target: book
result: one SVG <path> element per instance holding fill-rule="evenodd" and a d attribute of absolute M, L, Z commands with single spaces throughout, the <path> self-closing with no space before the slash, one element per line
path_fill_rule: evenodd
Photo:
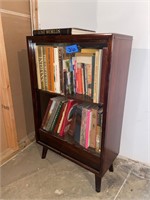
<path fill-rule="evenodd" d="M 37 79 L 38 89 L 41 89 L 42 88 L 41 81 L 41 75 L 40 70 L 39 59 L 38 46 L 36 45 L 34 45 L 35 51 L 35 55 L 36 67 L 36 71 Z"/>
<path fill-rule="evenodd" d="M 87 118 L 86 122 L 86 126 L 85 139 L 85 148 L 87 149 L 89 147 L 90 141 L 90 133 L 91 119 L 91 109 L 87 109 L 86 114 L 86 118 Z"/>
<path fill-rule="evenodd" d="M 51 92 L 55 92 L 54 81 L 55 81 L 54 78 L 54 70 L 55 72 L 54 67 L 54 47 L 50 46 L 50 59 L 49 63 L 50 77 L 49 75 L 50 83 L 50 90 Z"/>
<path fill-rule="evenodd" d="M 48 90 L 48 76 L 47 65 L 46 54 L 46 50 L 45 46 L 42 46 L 42 52 L 43 58 L 43 62 L 44 76 L 44 82 L 45 86 L 44 90 Z"/>
<path fill-rule="evenodd" d="M 60 102 L 64 101 L 65 99 L 65 97 L 60 96 L 58 97 L 51 98 L 51 101 L 53 101 L 50 108 L 51 109 L 47 108 L 48 109 L 49 109 L 48 117 L 47 118 L 46 122 L 43 127 L 43 129 L 45 129 L 47 131 L 51 131 L 51 127 L 53 123 L 57 110 L 60 104 Z"/>
<path fill-rule="evenodd" d="M 103 113 L 103 108 L 102 107 L 98 110 L 97 115 L 97 120 L 96 135 L 96 152 L 100 152 L 101 150 L 101 146 L 102 132 L 102 127 Z"/>
<path fill-rule="evenodd" d="M 95 56 L 95 66 L 94 77 L 93 84 L 94 82 L 94 86 L 93 101 L 95 103 L 99 103 L 100 95 L 100 86 L 101 76 L 102 60 L 102 54 L 103 50 L 101 49 L 100 49 L 96 51 Z"/>
<path fill-rule="evenodd" d="M 73 115 L 75 112 L 75 108 L 76 110 L 77 103 L 76 101 L 72 99 L 68 99 L 67 108 L 66 108 L 62 123 L 60 130 L 59 135 L 62 136 L 69 130 L 69 126 L 70 126 Z"/>
<path fill-rule="evenodd" d="M 74 137 L 74 131 L 76 127 L 76 115 L 77 115 L 77 112 L 75 111 L 75 114 L 73 115 L 72 119 L 69 129 L 67 132 L 68 135 L 70 135 L 71 137 Z M 77 109 L 76 109 L 77 110 Z"/>
<path fill-rule="evenodd" d="M 89 134 L 90 139 L 90 143 L 89 144 L 90 147 L 95 149 L 96 145 L 96 138 L 97 124 L 97 116 L 98 106 L 96 105 L 92 107 L 91 110 L 92 113 L 90 114 L 92 115 L 91 118 L 91 123 L 90 134 L 89 132 L 90 136 Z"/>
<path fill-rule="evenodd" d="M 58 52 L 59 66 L 59 71 L 60 75 L 59 73 L 60 81 L 60 90 L 63 95 L 64 93 L 64 81 L 63 66 L 63 62 L 64 52 L 64 48 L 62 47 L 58 47 Z"/>
<path fill-rule="evenodd" d="M 44 68 L 43 53 L 43 48 L 41 45 L 37 46 L 36 47 L 36 52 L 35 50 L 36 56 L 35 54 L 37 68 L 40 68 L 38 69 L 37 69 L 37 73 L 38 85 L 39 89 L 43 89 L 44 91 L 45 87 L 45 77 Z M 39 77 L 40 75 L 40 79 Z M 40 84 L 39 82 L 40 80 Z"/>
<path fill-rule="evenodd" d="M 81 123 L 80 138 L 80 145 L 86 148 L 86 150 L 89 146 L 89 134 L 90 130 L 91 116 L 91 105 L 87 103 L 83 103 L 82 106 L 82 114 Z"/>
<path fill-rule="evenodd" d="M 75 113 L 75 117 L 74 121 L 71 121 L 75 124 L 74 125 L 70 127 L 74 127 L 74 129 L 75 130 L 71 131 L 71 133 L 74 137 L 75 142 L 80 143 L 80 137 L 81 127 L 82 113 L 82 105 L 78 105 Z"/>
<path fill-rule="evenodd" d="M 85 106 L 83 104 L 82 107 L 81 121 L 80 136 L 80 145 L 84 147 L 85 147 L 86 137 L 86 127 L 87 119 L 86 114 L 87 116 L 87 110 Z"/>
<path fill-rule="evenodd" d="M 61 108 L 57 121 L 53 131 L 55 134 L 58 133 L 59 126 L 64 115 L 63 114 L 65 111 L 67 104 L 67 99 L 66 102 L 64 102 Z"/>
<path fill-rule="evenodd" d="M 48 121 L 49 121 L 51 115 L 54 108 L 56 102 L 54 100 L 50 99 L 51 103 L 48 104 L 51 106 L 48 106 L 44 117 L 43 120 L 42 124 L 42 128 L 45 130 L 47 130 Z"/>
<path fill-rule="evenodd" d="M 55 28 L 53 29 L 43 29 L 33 30 L 33 34 L 34 36 L 45 35 L 70 35 L 85 34 L 92 34 L 96 32 L 94 30 L 90 30 L 78 28 Z"/>
<path fill-rule="evenodd" d="M 45 125 L 49 116 L 47 116 L 51 113 L 49 112 L 53 101 L 50 99 L 48 103 L 48 105 L 43 118 L 41 127 L 43 128 Z"/>
<path fill-rule="evenodd" d="M 57 109 L 56 113 L 52 122 L 50 129 L 51 132 L 55 130 L 54 129 L 55 127 L 59 116 L 63 105 L 65 101 L 66 100 L 64 100 L 60 102 Z"/>
<path fill-rule="evenodd" d="M 100 92 L 101 90 L 100 95 L 99 103 L 100 102 L 104 102 L 104 97 L 105 99 L 104 94 L 105 89 L 106 91 L 106 85 L 108 84 L 104 84 L 107 82 L 105 81 L 108 77 L 107 76 L 109 70 L 109 66 L 108 61 L 109 63 L 108 58 L 108 47 L 104 47 L 103 50 L 102 65 L 101 75 L 101 79 Z M 104 66 L 106 67 L 103 67 Z"/>
<path fill-rule="evenodd" d="M 64 118 L 66 111 L 68 103 L 68 100 L 65 105 L 64 109 L 62 113 L 62 117 L 61 117 L 57 130 L 57 132 L 60 136 L 60 132 Z"/>
<path fill-rule="evenodd" d="M 59 48 L 58 47 L 54 47 L 54 80 L 55 92 L 57 93 L 61 93 L 60 88 L 60 73 L 59 58 Z"/>

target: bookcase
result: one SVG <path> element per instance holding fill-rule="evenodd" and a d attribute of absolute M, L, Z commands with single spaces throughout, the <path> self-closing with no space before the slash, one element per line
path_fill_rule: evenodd
<path fill-rule="evenodd" d="M 42 159 L 45 159 L 48 149 L 49 149 L 59 154 L 81 166 L 95 174 L 95 190 L 100 193 L 101 187 L 101 182 L 102 178 L 108 170 L 113 172 L 113 163 L 119 152 L 123 115 L 127 81 L 131 50 L 132 42 L 132 36 L 117 34 L 99 34 L 72 35 L 53 35 L 31 36 L 27 36 L 27 44 L 31 82 L 33 104 L 35 128 L 36 142 L 43 146 Z M 45 130 L 42 125 L 44 121 L 43 119 L 46 115 L 45 113 L 50 111 L 48 107 L 50 100 L 61 96 L 72 100 L 78 103 L 77 107 L 83 108 L 84 104 L 89 106 L 91 114 L 91 107 L 95 105 L 99 111 L 102 107 L 102 112 L 100 128 L 96 134 L 99 134 L 99 146 L 98 150 L 90 147 L 89 142 L 86 146 L 80 144 L 80 139 L 76 141 L 74 135 L 69 135 L 67 131 L 62 136 L 56 132 Z M 59 63 L 59 67 L 53 62 L 53 67 L 57 69 L 51 68 L 49 73 L 44 71 L 40 78 L 42 78 L 45 72 L 48 78 L 53 75 L 55 80 L 55 89 L 49 89 L 46 87 L 43 88 L 42 84 L 39 80 L 40 72 L 40 67 L 44 67 L 45 52 L 41 55 L 37 53 L 38 49 L 43 48 L 63 49 L 63 52 L 60 56 L 57 50 L 57 58 L 54 58 Z M 82 66 L 77 64 L 73 63 L 73 59 L 77 60 L 77 57 L 90 57 L 94 58 L 94 62 L 91 63 L 92 67 L 90 73 L 87 70 L 86 61 L 80 61 L 85 67 L 79 70 L 82 74 L 80 75 L 73 72 L 73 79 L 68 78 L 71 72 L 67 72 L 67 79 L 65 74 L 64 59 L 68 56 L 71 61 L 70 67 L 74 66 L 73 70 L 76 70 L 75 66 Z M 77 122 L 72 126 L 74 118 L 76 111 L 72 117 L 69 128 L 73 127 L 73 132 L 76 128 Z M 72 92 L 68 92 L 68 85 L 66 86 L 71 81 Z M 87 79 L 88 75 L 91 75 L 92 82 L 89 83 Z M 101 52 L 101 57 L 96 58 L 96 52 Z M 94 129 L 90 128 L 90 135 L 95 134 Z M 80 128 L 83 127 L 83 118 L 81 118 Z M 52 55 L 49 53 L 50 61 L 46 60 L 47 63 L 51 61 Z M 42 56 L 43 61 L 38 60 L 40 56 Z M 91 91 L 89 94 L 87 87 L 90 87 Z M 94 96 L 95 92 L 97 95 L 96 100 Z M 84 74 L 86 68 L 87 76 Z M 80 134 L 76 136 L 80 138 L 81 132 Z M 97 126 L 98 124 L 98 114 L 97 117 Z M 50 86 L 51 88 L 52 80 L 50 82 Z M 88 139 L 90 143 L 90 137 Z"/>

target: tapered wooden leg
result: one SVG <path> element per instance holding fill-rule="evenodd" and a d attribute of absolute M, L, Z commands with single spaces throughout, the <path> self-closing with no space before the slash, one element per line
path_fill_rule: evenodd
<path fill-rule="evenodd" d="M 114 171 L 113 164 L 112 164 L 109 169 L 110 172 L 113 172 Z"/>
<path fill-rule="evenodd" d="M 100 177 L 96 175 L 95 176 L 95 188 L 96 192 L 100 192 L 101 190 L 101 177 Z"/>
<path fill-rule="evenodd" d="M 43 145 L 42 157 L 40 158 L 45 159 L 47 154 L 48 148 L 47 148 L 44 146 Z"/>

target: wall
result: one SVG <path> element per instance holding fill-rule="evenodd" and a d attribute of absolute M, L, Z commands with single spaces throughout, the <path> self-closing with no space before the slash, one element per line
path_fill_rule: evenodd
<path fill-rule="evenodd" d="M 97 32 L 116 32 L 121 33 L 128 34 L 133 36 L 133 46 L 131 58 L 127 90 L 123 124 L 120 154 L 135 160 L 141 161 L 145 163 L 150 163 L 150 140 L 148 123 L 150 119 L 150 112 L 148 109 L 148 98 L 150 101 L 150 95 L 148 92 L 148 83 L 150 72 L 149 70 L 150 64 L 149 60 L 150 54 L 149 38 L 150 34 L 149 26 L 150 22 L 150 4 L 146 1 L 115 1 L 111 0 L 103 2 L 98 0 L 97 13 Z"/>
<path fill-rule="evenodd" d="M 33 139 L 34 129 L 32 106 L 31 89 L 30 84 L 29 71 L 27 54 L 26 37 L 27 35 L 31 35 L 31 29 L 30 8 L 30 4 L 29 0 L 18 0 L 8 1 L 0 0 L 0 12 L 2 17 L 2 21 L 4 37 L 5 46 L 7 59 L 9 76 L 12 96 L 15 118 L 17 133 L 18 143 L 21 145 L 26 145 L 26 142 L 29 142 L 30 139 Z"/>
<path fill-rule="evenodd" d="M 100 1 L 90 1 L 86 0 L 78 1 L 71 0 L 71 1 L 64 0 L 60 1 L 61 0 L 53 1 L 39 0 L 39 12 L 40 28 L 67 27 L 80 27 L 94 29 L 98 32 L 107 33 L 114 32 L 128 34 L 134 36 L 128 82 L 124 116 L 121 143 L 120 155 L 146 163 L 150 163 L 150 157 L 148 152 L 150 152 L 150 139 L 148 127 L 148 121 L 150 118 L 148 107 L 148 97 L 150 100 L 150 95 L 148 94 L 149 54 L 148 37 L 150 34 L 148 27 L 149 23 L 149 8 L 148 1 L 125 1 L 121 0 L 117 1 L 110 0 Z"/>
<path fill-rule="evenodd" d="M 46 0 L 38 0 L 39 2 L 39 28 L 50 28 L 65 27 L 74 27 L 90 29 L 96 29 L 96 0 Z"/>

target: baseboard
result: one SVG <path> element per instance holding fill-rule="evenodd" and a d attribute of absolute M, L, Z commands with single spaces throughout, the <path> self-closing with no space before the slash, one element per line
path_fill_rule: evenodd
<path fill-rule="evenodd" d="M 19 149 L 23 149 L 27 146 L 34 141 L 35 141 L 35 132 L 32 132 L 30 133 L 22 139 L 19 141 Z"/>
<path fill-rule="evenodd" d="M 139 163 L 146 166 L 150 167 L 150 163 L 145 163 L 141 161 L 134 160 L 130 158 L 120 155 L 118 155 L 118 158 L 129 161 L 129 160 L 135 163 Z"/>
<path fill-rule="evenodd" d="M 25 137 L 18 142 L 19 149 L 18 150 L 14 150 L 10 148 L 6 149 L 3 153 L 0 154 L 0 166 L 1 166 L 9 160 L 13 158 L 16 154 L 25 148 L 30 144 L 35 141 L 35 134 L 36 133 L 32 132 L 30 133 Z"/>
<path fill-rule="evenodd" d="M 18 151 L 19 150 L 14 150 L 10 148 L 7 149 L 0 154 L 0 166 L 5 162 L 15 155 Z"/>

